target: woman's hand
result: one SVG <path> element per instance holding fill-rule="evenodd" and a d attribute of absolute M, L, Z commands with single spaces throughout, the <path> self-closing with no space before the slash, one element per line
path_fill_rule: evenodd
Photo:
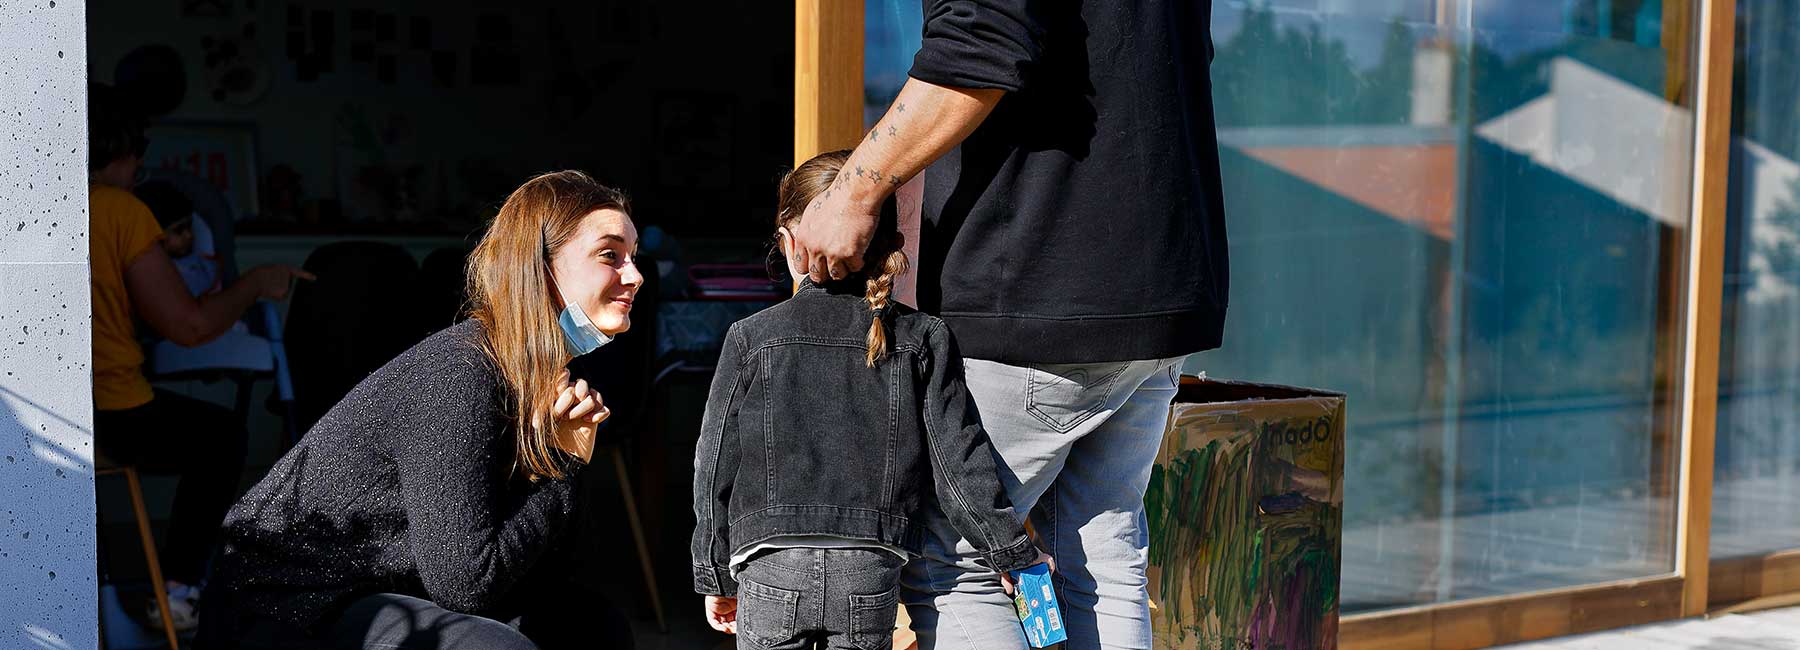
<path fill-rule="evenodd" d="M 708 595 L 705 599 L 705 615 L 708 625 L 718 631 L 729 634 L 736 634 L 737 601 L 735 597 L 716 596 Z"/>
<path fill-rule="evenodd" d="M 999 575 L 1003 590 L 1008 596 L 1014 595 L 1016 588 L 1016 584 L 1012 576 L 1006 572 L 1000 572 Z M 1052 574 L 1056 572 L 1056 568 L 1054 558 L 1040 549 L 1037 559 L 1031 565 L 1042 564 L 1047 564 Z"/>
<path fill-rule="evenodd" d="M 562 386 L 550 412 L 556 428 L 554 440 L 558 448 L 585 463 L 589 462 L 594 446 L 597 427 L 610 416 L 610 409 L 604 406 L 602 399 L 597 391 L 591 391 L 585 379 L 570 384 L 565 370 L 561 377 Z"/>

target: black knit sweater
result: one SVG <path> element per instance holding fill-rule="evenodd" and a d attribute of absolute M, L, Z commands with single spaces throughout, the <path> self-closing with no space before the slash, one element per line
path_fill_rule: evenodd
<path fill-rule="evenodd" d="M 525 481 L 512 471 L 512 422 L 500 375 L 478 347 L 484 332 L 472 319 L 438 333 L 408 350 L 360 383 L 316 424 L 230 512 L 225 522 L 224 552 L 206 601 L 228 600 L 234 618 L 269 618 L 310 631 L 356 597 L 382 591 L 425 597 L 453 611 L 492 615 L 507 599 L 508 592 L 553 543 L 572 515 L 573 494 L 568 480 Z"/>

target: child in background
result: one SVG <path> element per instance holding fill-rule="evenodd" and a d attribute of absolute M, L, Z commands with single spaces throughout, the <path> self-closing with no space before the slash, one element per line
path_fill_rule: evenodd
<path fill-rule="evenodd" d="M 199 296 L 217 289 L 219 280 L 216 263 L 211 259 L 212 255 L 210 237 L 199 237 L 195 230 L 206 227 L 196 220 L 193 202 L 173 184 L 159 180 L 151 180 L 137 186 L 132 192 L 148 206 L 164 233 L 161 246 L 177 268 L 192 295 Z M 197 239 L 204 239 L 202 250 L 196 250 Z"/>
<path fill-rule="evenodd" d="M 820 285 L 804 279 L 793 298 L 738 322 L 728 332 L 709 397 L 695 460 L 695 530 L 692 547 L 696 592 L 706 595 L 706 617 L 713 628 L 738 635 L 739 649 L 889 648 L 897 612 L 900 569 L 921 550 L 926 530 L 919 512 L 940 507 L 961 533 L 977 546 L 1010 594 L 1010 573 L 1050 559 L 1032 543 L 1000 484 L 993 453 L 963 381 L 960 356 L 943 321 L 891 301 L 892 287 L 907 265 L 890 200 L 859 274 Z M 850 152 L 824 153 L 801 165 L 780 182 L 777 227 L 784 258 L 791 258 L 791 233 L 809 202 L 828 190 Z"/>

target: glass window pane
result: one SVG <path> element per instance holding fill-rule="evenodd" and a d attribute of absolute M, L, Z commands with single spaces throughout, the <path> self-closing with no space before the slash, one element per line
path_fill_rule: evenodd
<path fill-rule="evenodd" d="M 1190 359 L 1189 373 L 1330 388 L 1350 394 L 1342 604 L 1345 613 L 1665 574 L 1673 571 L 1675 456 L 1679 439 L 1671 414 L 1678 367 L 1680 281 L 1688 214 L 1692 140 L 1686 27 L 1692 0 L 1214 0 L 1213 88 L 1225 183 L 1234 283 L 1225 347 Z M 918 44 L 920 14 L 917 0 L 866 0 L 865 116 L 872 123 L 898 90 Z"/>
<path fill-rule="evenodd" d="M 1739 0 L 1738 5 L 1729 198 L 1723 301 L 1723 318 L 1711 553 L 1724 558 L 1800 548 L 1800 163 L 1800 24 L 1800 0 Z"/>
<path fill-rule="evenodd" d="M 1666 7 L 1656 1 L 1480 2 L 1469 0 L 1279 0 L 1214 4 L 1214 83 L 1232 250 L 1233 294 L 1224 348 L 1192 358 L 1189 371 L 1334 389 L 1350 394 L 1342 599 L 1345 612 L 1490 596 L 1668 573 L 1673 567 L 1674 424 L 1669 418 L 1693 123 L 1682 99 L 1687 34 L 1662 31 Z"/>
<path fill-rule="evenodd" d="M 864 83 L 864 105 L 865 127 L 872 127 L 898 94 L 907 77 L 914 55 L 920 48 L 922 37 L 922 4 L 917 0 L 865 0 Z"/>

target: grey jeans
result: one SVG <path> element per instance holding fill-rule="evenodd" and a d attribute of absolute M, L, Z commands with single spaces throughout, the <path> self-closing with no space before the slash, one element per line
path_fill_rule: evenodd
<path fill-rule="evenodd" d="M 999 468 L 1004 487 L 1018 512 L 1029 512 L 1033 527 L 1055 562 L 1070 650 L 1097 648 L 1148 649 L 1152 640 L 1147 589 L 1147 536 L 1143 499 L 1177 386 L 1182 358 L 1125 362 L 1018 366 L 968 358 L 964 374 L 994 448 L 1004 463 Z M 1024 650 L 1027 646 L 1011 601 L 1004 595 L 996 574 L 980 565 L 974 548 L 939 513 L 929 516 L 925 555 L 906 566 L 903 598 L 923 650 Z"/>
<path fill-rule="evenodd" d="M 891 647 L 898 606 L 898 579 L 904 561 L 886 550 L 852 548 L 844 549 L 793 548 L 774 551 L 752 558 L 737 575 L 739 586 L 737 610 L 737 647 L 741 650 L 810 650 L 816 648 L 835 650 L 887 650 Z"/>

